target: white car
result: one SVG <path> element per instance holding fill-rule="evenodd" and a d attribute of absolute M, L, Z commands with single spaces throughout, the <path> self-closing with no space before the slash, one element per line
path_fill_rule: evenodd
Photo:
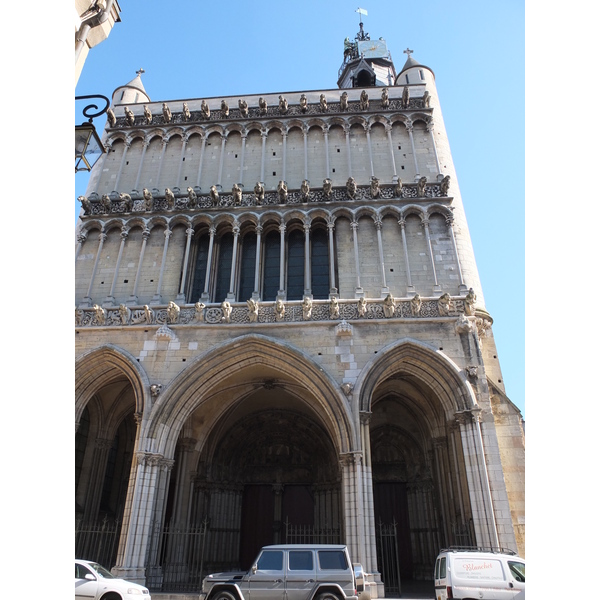
<path fill-rule="evenodd" d="M 75 560 L 75 600 L 151 600 L 148 589 L 141 585 L 114 577 L 110 572 L 99 564 L 91 561 L 81 560 Z"/>

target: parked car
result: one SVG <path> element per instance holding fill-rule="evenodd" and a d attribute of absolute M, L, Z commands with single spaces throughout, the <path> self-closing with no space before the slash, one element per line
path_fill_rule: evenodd
<path fill-rule="evenodd" d="M 95 562 L 75 559 L 75 600 L 151 600 L 149 590 L 141 585 L 115 577 L 106 568 Z"/>
<path fill-rule="evenodd" d="M 511 551 L 499 549 L 450 548 L 440 551 L 436 560 L 434 574 L 436 600 L 462 599 L 467 600 L 525 600 L 525 560 Z"/>
<path fill-rule="evenodd" d="M 249 570 L 245 572 L 211 574 L 204 578 L 200 600 L 247 600 L 251 599 L 271 600 L 358 600 L 358 594 L 364 590 L 364 578 L 362 565 L 351 563 L 347 547 L 343 545 L 273 545 L 263 547 Z"/>

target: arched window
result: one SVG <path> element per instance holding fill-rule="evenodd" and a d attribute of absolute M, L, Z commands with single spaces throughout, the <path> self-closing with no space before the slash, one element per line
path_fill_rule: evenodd
<path fill-rule="evenodd" d="M 311 286 L 312 294 L 315 299 L 327 299 L 329 296 L 329 266 L 328 237 L 327 232 L 321 228 L 316 228 L 311 233 Z"/>
<path fill-rule="evenodd" d="M 192 285 L 190 301 L 195 303 L 199 300 L 204 290 L 206 279 L 208 255 L 209 243 L 209 235 L 204 233 L 198 240 L 196 247 L 196 257 L 194 271 L 193 285 Z"/>
<path fill-rule="evenodd" d="M 232 264 L 233 248 L 233 233 L 227 232 L 220 237 L 218 245 L 218 254 L 217 267 L 215 275 L 215 289 L 214 302 L 220 302 L 224 301 L 229 291 Z"/>
<path fill-rule="evenodd" d="M 252 297 L 254 289 L 255 262 L 256 258 L 256 241 L 257 237 L 255 233 L 249 232 L 243 236 L 242 241 L 240 268 L 240 274 L 238 300 L 241 302 L 245 301 Z"/>
<path fill-rule="evenodd" d="M 280 241 L 280 235 L 278 231 L 272 230 L 266 234 L 264 241 L 263 285 L 262 300 L 265 301 L 269 300 L 273 301 L 276 299 L 279 288 Z"/>
<path fill-rule="evenodd" d="M 302 230 L 295 229 L 290 232 L 288 239 L 287 276 L 287 300 L 298 300 L 303 298 L 304 290 L 304 234 Z"/>

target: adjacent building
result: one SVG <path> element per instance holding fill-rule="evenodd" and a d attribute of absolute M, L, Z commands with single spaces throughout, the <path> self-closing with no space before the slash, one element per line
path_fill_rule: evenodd
<path fill-rule="evenodd" d="M 162 591 L 197 590 L 204 573 L 249 566 L 258 548 L 265 543 L 311 541 L 344 542 L 368 573 L 372 598 L 397 590 L 405 579 L 429 579 L 438 549 L 453 544 L 506 547 L 524 554 L 524 434 L 521 414 L 506 395 L 493 334 L 493 317 L 487 312 L 432 69 L 419 63 L 409 49 L 403 68 L 396 69 L 384 39 L 370 40 L 362 27 L 353 41 L 346 40 L 336 88 L 224 97 L 151 100 L 138 75 L 114 92 L 103 139 L 108 150 L 92 171 L 76 233 L 76 496 L 78 554 L 101 558 L 123 576 Z"/>

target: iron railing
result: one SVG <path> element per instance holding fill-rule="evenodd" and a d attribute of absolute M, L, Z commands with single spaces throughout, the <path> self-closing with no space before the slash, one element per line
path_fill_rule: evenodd
<path fill-rule="evenodd" d="M 117 555 L 121 525 L 121 521 L 105 517 L 100 521 L 90 522 L 76 521 L 75 534 L 75 554 L 76 558 L 88 560 L 97 562 L 109 569 L 115 565 Z"/>

